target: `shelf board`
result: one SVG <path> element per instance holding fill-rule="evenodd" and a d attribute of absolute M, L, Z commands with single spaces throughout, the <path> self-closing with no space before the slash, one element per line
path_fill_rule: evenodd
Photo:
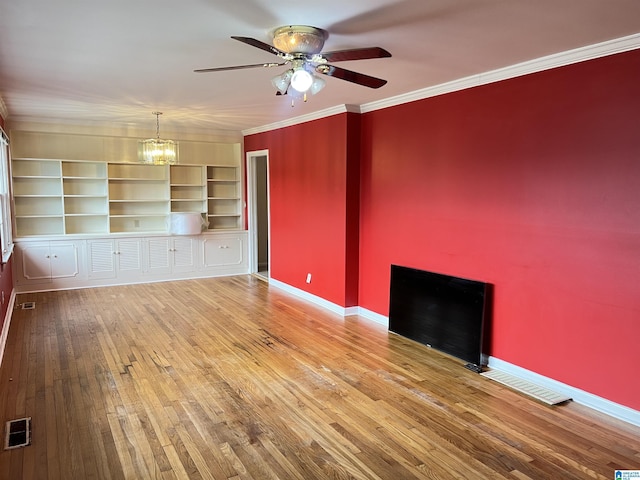
<path fill-rule="evenodd" d="M 64 216 L 67 217 L 108 217 L 109 215 L 105 213 L 65 213 Z"/>
<path fill-rule="evenodd" d="M 208 179 L 207 182 L 214 183 L 237 183 L 240 181 L 236 179 Z"/>
<path fill-rule="evenodd" d="M 228 214 L 208 214 L 207 217 L 239 217 L 242 215 L 240 214 L 236 214 L 230 213 Z"/>
<path fill-rule="evenodd" d="M 165 203 L 169 201 L 169 199 L 111 199 L 110 198 L 109 203 Z"/>
<path fill-rule="evenodd" d="M 155 214 L 112 214 L 108 216 L 111 218 L 141 218 L 162 217 L 167 217 L 169 213 L 159 213 Z"/>
<path fill-rule="evenodd" d="M 200 184 L 188 183 L 173 183 L 169 185 L 172 187 L 187 187 L 202 188 L 206 185 L 204 183 Z"/>
<path fill-rule="evenodd" d="M 15 179 L 54 179 L 58 180 L 62 177 L 59 175 L 53 175 L 55 176 L 47 175 L 13 175 L 14 180 Z"/>
<path fill-rule="evenodd" d="M 98 180 L 102 181 L 107 180 L 107 177 L 99 177 L 85 176 L 81 176 L 63 175 L 62 177 L 63 179 L 80 180 L 94 180 L 92 181 Z"/>
<path fill-rule="evenodd" d="M 42 214 L 38 215 L 16 215 L 15 217 L 16 219 L 25 218 L 33 218 L 31 219 L 38 218 L 58 218 L 62 219 L 64 215 L 62 214 Z"/>
<path fill-rule="evenodd" d="M 152 178 L 132 177 L 109 177 L 108 180 L 110 182 L 159 182 L 166 183 L 167 179 L 165 178 Z"/>
<path fill-rule="evenodd" d="M 64 194 L 63 197 L 68 198 L 95 198 L 104 199 L 108 197 L 107 195 L 99 195 L 79 194 Z"/>
<path fill-rule="evenodd" d="M 27 194 L 14 194 L 13 197 L 16 198 L 58 198 L 58 199 L 62 196 L 59 194 L 47 194 L 43 195 L 39 194 L 35 195 Z"/>
<path fill-rule="evenodd" d="M 240 200 L 240 197 L 207 197 L 208 200 Z"/>

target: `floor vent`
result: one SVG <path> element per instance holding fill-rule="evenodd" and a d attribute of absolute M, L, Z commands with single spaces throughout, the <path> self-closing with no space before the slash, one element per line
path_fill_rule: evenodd
<path fill-rule="evenodd" d="M 571 398 L 538 385 L 518 377 L 496 370 L 490 370 L 480 374 L 484 376 L 500 383 L 515 390 L 530 396 L 540 401 L 550 405 L 556 405 L 571 400 Z"/>
<path fill-rule="evenodd" d="M 35 302 L 34 302 L 30 301 L 32 302 L 25 302 L 21 304 L 23 310 L 30 310 L 35 309 Z"/>
<path fill-rule="evenodd" d="M 31 417 L 30 417 L 8 421 L 6 425 L 5 450 L 23 447 L 31 444 Z"/>

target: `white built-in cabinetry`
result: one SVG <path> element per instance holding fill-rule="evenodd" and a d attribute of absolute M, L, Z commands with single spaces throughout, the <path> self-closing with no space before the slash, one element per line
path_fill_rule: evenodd
<path fill-rule="evenodd" d="M 223 233 L 209 232 L 191 236 L 173 235 L 135 236 L 52 240 L 48 241 L 26 240 L 15 243 L 14 279 L 17 293 L 36 291 L 149 282 L 163 280 L 198 278 L 225 275 L 246 274 L 248 269 L 247 244 L 247 233 L 243 231 Z"/>
<path fill-rule="evenodd" d="M 142 244 L 140 239 L 132 238 L 121 238 L 117 239 L 109 238 L 90 240 L 87 241 L 88 254 L 87 260 L 88 268 L 87 270 L 88 278 L 92 280 L 101 279 L 119 279 L 121 283 L 128 283 L 133 281 L 140 276 L 143 270 L 142 263 Z"/>
<path fill-rule="evenodd" d="M 207 217 L 210 229 L 236 229 L 241 227 L 241 206 L 240 183 L 240 172 L 238 168 L 231 166 L 217 166 L 211 165 L 206 167 L 207 175 L 207 209 L 208 213 Z"/>
<path fill-rule="evenodd" d="M 241 148 L 240 143 L 192 141 L 181 142 L 181 164 L 168 166 L 145 165 L 137 162 L 137 139 L 125 137 L 15 130 L 11 132 L 13 158 L 11 167 L 15 247 L 14 278 L 17 292 L 61 289 L 240 274 L 248 273 L 247 233 L 244 229 Z M 176 228 L 181 225 L 191 227 L 183 231 Z"/>
<path fill-rule="evenodd" d="M 192 236 L 176 236 L 172 237 L 162 237 L 150 238 L 146 240 L 147 244 L 146 250 L 148 270 L 149 274 L 156 274 L 161 275 L 194 271 L 198 262 L 197 248 L 198 244 L 198 237 Z"/>
<path fill-rule="evenodd" d="M 169 233 L 169 218 L 172 213 L 199 213 L 207 220 L 209 230 L 236 230 L 242 228 L 241 165 L 184 165 L 162 166 L 135 164 L 24 158 L 17 158 L 12 161 L 12 172 L 15 221 L 15 234 L 16 238 L 59 235 L 139 233 Z"/>
<path fill-rule="evenodd" d="M 56 282 L 72 282 L 80 279 L 83 268 L 83 244 L 69 240 L 53 242 L 31 242 L 20 246 L 20 276 L 23 281 L 32 285 L 49 284 Z"/>

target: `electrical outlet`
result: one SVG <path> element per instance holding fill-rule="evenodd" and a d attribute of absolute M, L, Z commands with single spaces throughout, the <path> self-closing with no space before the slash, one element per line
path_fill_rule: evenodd
<path fill-rule="evenodd" d="M 311 273 L 308 273 L 306 279 L 306 283 L 310 284 L 311 283 L 312 275 Z"/>

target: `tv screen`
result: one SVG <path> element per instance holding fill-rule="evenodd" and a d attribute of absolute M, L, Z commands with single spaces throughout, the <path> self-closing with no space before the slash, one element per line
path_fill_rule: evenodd
<path fill-rule="evenodd" d="M 391 265 L 391 272 L 389 318 L 389 330 L 393 332 L 468 362 L 466 367 L 479 372 L 483 364 L 483 330 L 487 321 L 489 284 L 479 281 L 460 278 L 396 265 Z"/>

